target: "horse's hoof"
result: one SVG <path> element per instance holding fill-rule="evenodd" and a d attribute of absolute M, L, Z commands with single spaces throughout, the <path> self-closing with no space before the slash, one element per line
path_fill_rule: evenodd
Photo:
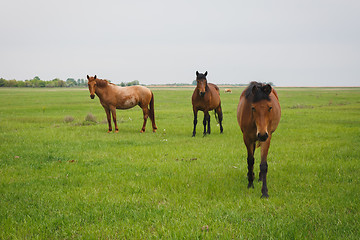
<path fill-rule="evenodd" d="M 261 197 L 262 199 L 265 198 L 269 198 L 269 197 L 268 193 L 264 193 L 264 195 L 263 193 Z"/>
<path fill-rule="evenodd" d="M 108 130 L 107 133 L 111 133 L 112 131 L 113 130 Z"/>
<path fill-rule="evenodd" d="M 119 131 L 120 130 L 116 130 L 115 133 L 118 133 Z"/>
<path fill-rule="evenodd" d="M 249 183 L 248 185 L 248 189 L 251 188 L 255 189 L 254 188 L 254 187 L 253 183 Z"/>

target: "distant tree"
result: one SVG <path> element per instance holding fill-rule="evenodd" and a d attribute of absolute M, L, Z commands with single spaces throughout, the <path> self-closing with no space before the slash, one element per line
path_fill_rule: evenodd
<path fill-rule="evenodd" d="M 15 80 L 8 80 L 7 83 L 7 87 L 18 87 L 17 81 Z"/>
<path fill-rule="evenodd" d="M 192 83 L 192 85 L 197 85 L 197 81 L 195 79 Z"/>
<path fill-rule="evenodd" d="M 139 81 L 137 80 L 133 80 L 135 81 L 128 82 L 126 85 L 128 86 L 139 85 Z"/>
<path fill-rule="evenodd" d="M 5 79 L 1 78 L 0 79 L 0 87 L 5 87 L 7 81 Z"/>
<path fill-rule="evenodd" d="M 78 85 L 77 84 L 77 82 L 72 78 L 68 78 L 66 81 L 67 86 L 70 87 Z"/>
<path fill-rule="evenodd" d="M 61 87 L 66 87 L 66 82 L 62 80 L 59 80 L 58 82 L 58 86 Z"/>
<path fill-rule="evenodd" d="M 20 87 L 25 87 L 25 82 L 23 81 L 17 81 L 17 86 Z"/>
<path fill-rule="evenodd" d="M 32 85 L 30 81 L 29 80 L 25 80 L 24 83 L 24 87 L 32 87 Z"/>

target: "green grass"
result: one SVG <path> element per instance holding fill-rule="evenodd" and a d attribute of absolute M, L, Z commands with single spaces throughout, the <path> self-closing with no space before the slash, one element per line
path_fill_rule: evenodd
<path fill-rule="evenodd" d="M 236 109 L 242 88 L 234 88 L 232 94 L 221 93 L 224 116 L 224 133 L 220 134 L 213 114 L 211 114 L 212 134 L 202 138 L 202 114 L 200 112 L 196 138 L 192 138 L 191 89 L 154 89 L 157 133 L 153 134 L 149 121 L 145 133 L 140 133 L 142 122 L 142 112 L 139 108 L 123 111 L 118 110 L 119 132 L 107 134 L 106 114 L 97 99 L 91 100 L 87 90 L 57 89 L 0 89 L 0 239 L 99 239 L 256 239 L 360 239 L 360 88 L 335 89 L 331 88 L 278 88 L 283 118 L 273 136 L 268 158 L 269 167 L 268 176 L 269 199 L 261 199 L 261 183 L 255 182 L 255 189 L 247 189 L 247 178 L 246 151 L 236 119 Z M 259 169 L 259 149 L 255 156 L 255 171 L 257 177 Z M 96 122 L 84 121 L 89 112 L 95 116 Z"/>

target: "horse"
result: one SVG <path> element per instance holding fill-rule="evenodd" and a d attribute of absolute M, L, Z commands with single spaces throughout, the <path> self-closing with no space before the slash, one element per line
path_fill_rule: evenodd
<path fill-rule="evenodd" d="M 262 181 L 262 198 L 269 198 L 266 179 L 268 167 L 267 161 L 267 157 L 271 139 L 272 138 L 272 134 L 276 129 L 280 121 L 281 113 L 280 105 L 277 93 L 270 85 L 256 82 L 251 82 L 247 88 L 242 92 L 237 109 L 237 120 L 243 134 L 243 140 L 247 148 L 248 180 L 248 188 L 254 188 L 253 182 L 254 178 L 253 165 L 254 167 L 254 154 L 256 147 L 261 147 L 261 161 L 260 166 L 259 181 Z"/>
<path fill-rule="evenodd" d="M 230 89 L 225 89 L 224 92 L 227 93 L 232 93 L 232 90 Z"/>
<path fill-rule="evenodd" d="M 223 128 L 222 124 L 223 116 L 221 107 L 221 103 L 219 89 L 216 85 L 211 83 L 207 83 L 206 75 L 207 77 L 207 71 L 203 74 L 196 71 L 196 77 L 197 85 L 193 93 L 192 97 L 192 101 L 194 118 L 193 122 L 194 126 L 192 136 L 195 137 L 196 133 L 197 118 L 197 114 L 199 110 L 204 112 L 204 117 L 203 121 L 204 129 L 203 135 L 210 134 L 211 130 L 210 129 L 210 118 L 209 111 L 215 110 L 215 117 L 218 122 L 220 126 L 220 133 L 223 133 Z"/>
<path fill-rule="evenodd" d="M 116 119 L 116 109 L 128 109 L 132 108 L 137 105 L 143 110 L 143 117 L 144 121 L 140 132 L 144 132 L 148 116 L 151 118 L 153 131 L 155 133 L 157 128 L 155 123 L 154 104 L 154 96 L 151 90 L 143 86 L 138 85 L 134 86 L 123 87 L 117 86 L 113 84 L 106 80 L 98 79 L 96 75 L 94 77 L 90 77 L 87 75 L 89 91 L 90 91 L 90 98 L 94 100 L 95 94 L 99 97 L 101 104 L 106 112 L 109 129 L 108 127 L 108 133 L 112 132 L 111 117 L 110 113 L 111 113 L 115 127 L 115 132 L 119 132 Z"/>

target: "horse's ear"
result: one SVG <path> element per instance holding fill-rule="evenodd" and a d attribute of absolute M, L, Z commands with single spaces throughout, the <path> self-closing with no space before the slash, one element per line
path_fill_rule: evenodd
<path fill-rule="evenodd" d="M 88 74 L 87 77 L 88 81 L 90 77 L 89 76 Z"/>
<path fill-rule="evenodd" d="M 196 76 L 200 75 L 199 74 L 198 70 L 197 72 L 196 70 Z"/>
<path fill-rule="evenodd" d="M 206 71 L 204 74 L 206 78 L 208 72 Z"/>
<path fill-rule="evenodd" d="M 95 75 L 94 78 L 95 79 L 98 77 Z"/>
<path fill-rule="evenodd" d="M 263 88 L 264 94 L 265 92 L 268 96 L 271 92 L 272 90 L 272 88 L 270 84 L 266 84 Z"/>

